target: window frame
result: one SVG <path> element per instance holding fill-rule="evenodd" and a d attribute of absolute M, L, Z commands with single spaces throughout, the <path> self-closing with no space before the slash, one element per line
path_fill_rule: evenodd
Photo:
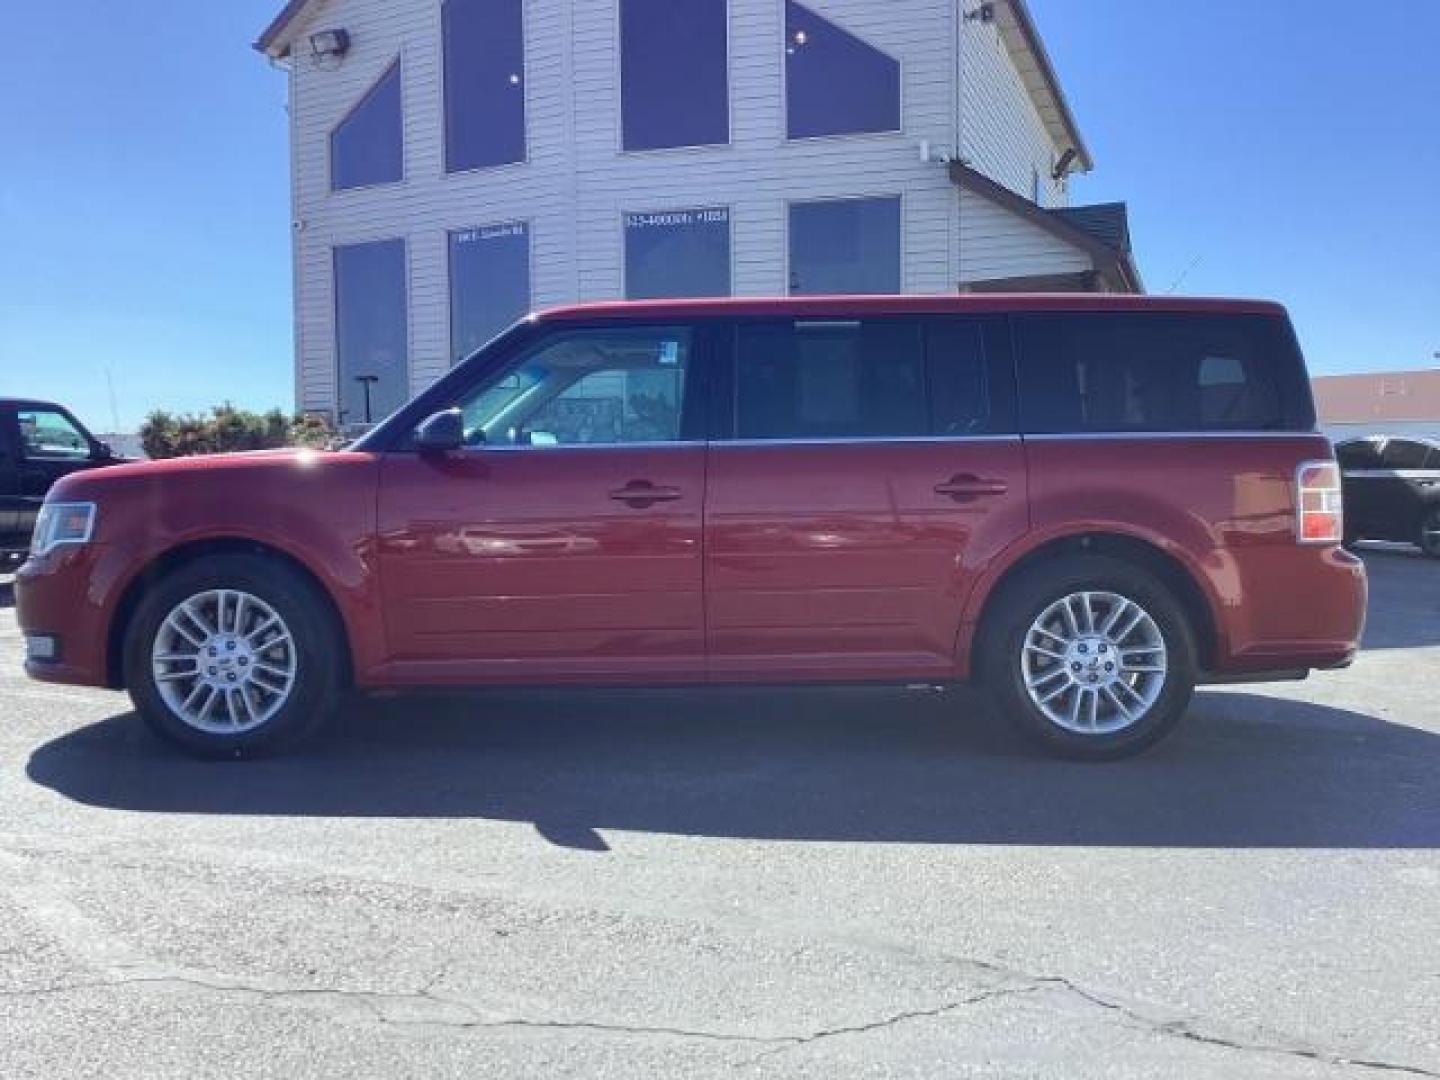
<path fill-rule="evenodd" d="M 467 362 L 505 334 L 507 329 L 535 310 L 534 294 L 535 270 L 534 218 L 513 218 L 507 220 L 445 230 L 447 333 L 447 343 L 450 359 L 448 367 L 453 369 Z M 489 340 L 463 356 L 457 356 L 455 346 L 455 283 L 453 237 L 458 233 L 518 225 L 525 227 L 526 248 L 527 308 Z"/>
<path fill-rule="evenodd" d="M 888 130 L 794 136 L 790 135 L 790 74 L 787 49 L 788 39 L 787 0 L 776 0 L 778 6 L 779 44 L 779 57 L 781 73 L 781 121 L 785 143 L 802 144 L 835 140 L 879 139 L 893 139 L 906 134 L 908 111 L 906 65 L 903 59 L 882 48 L 835 20 L 796 0 L 798 4 L 815 16 L 832 25 L 894 62 L 898 69 L 898 126 Z"/>
<path fill-rule="evenodd" d="M 807 206 L 825 203 L 868 201 L 897 201 L 899 211 L 898 248 L 898 295 L 905 292 L 907 264 L 906 257 L 908 235 L 907 222 L 908 199 L 903 191 L 878 193 L 841 195 L 786 199 L 784 203 L 785 233 L 783 268 L 785 291 L 784 295 L 790 298 L 803 298 L 823 294 L 796 292 L 792 284 L 794 280 L 794 232 L 793 211 L 796 206 Z M 891 295 L 885 293 L 861 294 L 862 295 Z"/>
<path fill-rule="evenodd" d="M 330 327 L 331 371 L 334 389 L 332 415 L 337 429 L 343 430 L 346 425 L 363 425 L 364 421 L 341 416 L 345 405 L 345 392 L 342 380 L 342 359 L 340 341 L 340 310 L 339 263 L 338 254 L 341 249 L 376 243 L 400 243 L 404 272 L 402 276 L 403 293 L 402 310 L 405 320 L 404 399 L 394 415 L 402 414 L 414 399 L 415 320 L 411 308 L 414 285 L 409 239 L 402 234 L 370 237 L 333 242 L 329 245 Z M 383 423 L 389 414 L 382 414 L 371 422 L 377 426 Z"/>
<path fill-rule="evenodd" d="M 530 93 L 529 51 L 530 39 L 530 4 L 521 0 L 521 37 L 522 127 L 524 154 L 519 160 L 494 164 L 452 168 L 450 162 L 448 98 L 447 84 L 448 68 L 446 57 L 445 12 L 451 0 L 441 0 L 435 11 L 435 35 L 440 44 L 440 91 L 438 97 L 438 120 L 441 144 L 440 178 L 487 173 L 528 165 L 531 161 L 531 135 L 532 101 Z"/>
<path fill-rule="evenodd" d="M 615 149 L 619 156 L 666 154 L 688 154 L 734 148 L 734 83 L 732 67 L 732 47 L 734 40 L 732 21 L 734 14 L 732 0 L 722 0 L 725 10 L 724 68 L 725 72 L 725 138 L 723 142 L 698 143 L 672 146 L 630 149 L 625 146 L 625 92 L 623 42 L 624 0 L 615 0 L 613 7 L 613 23 L 612 77 L 615 88 Z"/>
<path fill-rule="evenodd" d="M 10 416 L 15 434 L 17 459 L 23 462 L 71 463 L 87 460 L 95 460 L 100 457 L 100 443 L 84 425 L 67 409 L 56 403 L 16 402 Z M 35 455 L 29 453 L 25 437 L 20 425 L 21 413 L 49 413 L 63 418 L 84 441 L 88 450 L 86 457 Z"/>
<path fill-rule="evenodd" d="M 326 171 L 327 193 L 332 196 L 351 192 L 371 190 L 404 183 L 407 176 L 408 159 L 405 134 L 406 99 L 403 57 L 403 50 L 396 53 L 394 57 L 372 81 L 361 97 L 352 104 L 328 130 L 326 141 Z M 390 76 L 393 71 L 396 75 L 399 91 L 400 174 L 396 179 L 340 187 L 336 185 L 336 169 L 335 138 L 341 127 L 346 123 L 377 94 L 381 86 Z"/>
<path fill-rule="evenodd" d="M 1318 419 L 1303 356 L 1292 325 L 1287 318 L 1247 313 L 1167 311 L 1161 307 L 1151 311 L 1113 312 L 1094 310 L 1059 308 L 1009 313 L 1016 391 L 1016 426 L 1026 440 L 1186 438 L 1290 438 L 1319 432 Z M 1283 426 L 1276 428 L 1237 427 L 1151 428 L 1093 428 L 1075 427 L 1057 431 L 1041 428 L 1032 430 L 1025 399 L 1026 369 L 1025 323 L 1037 324 L 1047 319 L 1078 318 L 1109 320 L 1168 317 L 1186 321 L 1208 319 L 1256 320 L 1271 323 L 1270 329 L 1289 349 L 1298 370 L 1269 373 L 1277 398 L 1278 413 Z M 1303 402 L 1291 395 L 1291 390 L 1306 394 Z M 1302 404 L 1307 406 L 1303 414 L 1292 411 Z M 1298 381 L 1289 387 L 1285 381 L 1294 376 Z"/>
<path fill-rule="evenodd" d="M 713 397 L 717 332 L 725 320 L 717 318 L 684 318 L 665 320 L 599 318 L 546 321 L 531 317 L 520 322 L 446 374 L 358 442 L 355 448 L 378 452 L 418 453 L 414 429 L 435 412 L 455 407 L 484 382 L 503 374 L 519 361 L 554 340 L 584 331 L 636 331 L 648 329 L 683 329 L 691 334 L 691 356 L 686 373 L 679 440 L 539 446 L 493 444 L 463 447 L 457 452 L 469 454 L 492 453 L 589 451 L 649 449 L 655 450 L 706 445 Z"/>
<path fill-rule="evenodd" d="M 628 241 L 629 235 L 628 216 L 636 214 L 660 214 L 682 212 L 700 212 L 723 209 L 726 213 L 727 247 L 726 251 L 727 291 L 722 298 L 733 298 L 735 294 L 735 266 L 734 251 L 735 229 L 735 210 L 733 204 L 714 203 L 706 206 L 674 206 L 657 210 L 633 210 L 623 209 L 619 211 L 620 278 L 620 296 L 629 300 L 630 273 Z M 659 299 L 683 299 L 686 297 L 664 297 Z"/>
<path fill-rule="evenodd" d="M 1397 474 L 1403 473 L 1428 471 L 1431 467 L 1429 462 L 1436 453 L 1436 448 L 1425 440 L 1403 436 L 1391 436 L 1384 439 L 1379 448 L 1380 469 Z M 1392 463 L 1389 459 L 1391 448 L 1401 444 L 1420 449 L 1419 463 L 1412 465 L 1400 463 Z"/>

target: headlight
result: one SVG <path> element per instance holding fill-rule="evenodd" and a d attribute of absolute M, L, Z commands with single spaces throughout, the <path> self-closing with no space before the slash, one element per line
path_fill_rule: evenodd
<path fill-rule="evenodd" d="M 78 545 L 88 543 L 93 533 L 97 513 L 95 503 L 44 503 L 38 516 L 31 546 L 31 555 L 42 556 L 60 546 L 70 544 Z"/>

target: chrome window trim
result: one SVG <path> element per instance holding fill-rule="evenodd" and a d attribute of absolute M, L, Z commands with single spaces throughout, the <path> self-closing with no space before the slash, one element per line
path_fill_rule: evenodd
<path fill-rule="evenodd" d="M 1362 469 L 1342 470 L 1342 476 L 1346 478 L 1374 478 L 1397 479 L 1427 481 L 1440 481 L 1440 469 L 1385 469 Z"/>
<path fill-rule="evenodd" d="M 617 450 L 702 448 L 708 445 L 702 440 L 657 440 L 653 441 L 540 445 L 518 444 L 487 444 L 460 447 L 456 452 L 468 455 L 474 455 L 498 452 L 505 453 L 532 451 L 539 453 L 550 453 L 579 450 Z"/>
<path fill-rule="evenodd" d="M 1167 431 L 1027 433 L 1022 436 L 1027 441 L 1173 439 L 1290 439 L 1314 437 L 1321 433 L 1313 430 L 1301 431 L 1278 431 L 1213 430 L 1209 431 Z"/>
<path fill-rule="evenodd" d="M 734 439 L 729 438 L 712 440 L 709 445 L 714 448 L 737 447 L 793 447 L 816 446 L 870 446 L 890 444 L 934 444 L 1020 442 L 1022 438 L 1019 434 L 985 434 L 968 436 L 910 436 L 832 437 L 758 439 L 754 438 Z"/>

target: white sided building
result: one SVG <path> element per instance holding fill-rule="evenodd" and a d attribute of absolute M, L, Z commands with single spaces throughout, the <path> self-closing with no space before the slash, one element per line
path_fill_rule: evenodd
<path fill-rule="evenodd" d="M 291 0 L 256 45 L 287 68 L 290 82 L 298 405 L 353 424 L 378 419 L 525 312 L 559 303 L 631 297 L 1034 290 L 1139 291 L 1122 204 L 1069 208 L 1068 177 L 1093 165 L 1023 0 Z"/>

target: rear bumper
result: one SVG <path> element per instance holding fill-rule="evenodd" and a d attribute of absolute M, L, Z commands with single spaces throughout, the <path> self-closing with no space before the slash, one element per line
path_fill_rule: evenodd
<path fill-rule="evenodd" d="M 1222 645 L 1213 672 L 1227 682 L 1244 675 L 1260 682 L 1268 674 L 1343 668 L 1352 663 L 1358 652 L 1365 621 L 1368 587 L 1363 562 L 1340 547 L 1265 546 L 1237 551 L 1234 563 L 1234 597 L 1222 614 Z"/>
<path fill-rule="evenodd" d="M 102 544 L 82 547 L 63 547 L 42 558 L 31 558 L 16 571 L 15 592 L 17 619 L 22 635 L 48 635 L 58 642 L 58 657 L 53 660 L 25 660 L 26 674 L 40 681 L 102 687 L 108 685 L 108 662 L 109 590 L 104 586 L 110 575 L 106 548 Z"/>

